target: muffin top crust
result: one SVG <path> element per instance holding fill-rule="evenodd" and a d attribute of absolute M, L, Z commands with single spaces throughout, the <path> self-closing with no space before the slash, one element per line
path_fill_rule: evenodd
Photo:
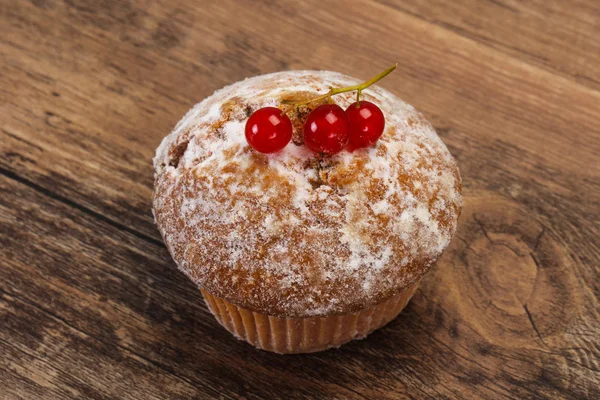
<path fill-rule="evenodd" d="M 245 123 L 253 111 L 264 106 L 282 107 L 282 100 L 309 98 L 324 94 L 329 88 L 353 85 L 360 81 L 345 75 L 327 71 L 290 71 L 254 77 L 223 88 L 191 109 L 158 147 L 154 160 L 155 176 L 153 211 L 157 225 L 170 252 L 180 269 L 199 286 L 216 296 L 253 311 L 281 317 L 303 317 L 349 313 L 377 303 L 401 291 L 421 278 L 446 247 L 455 231 L 462 204 L 460 175 L 455 161 L 430 124 L 420 113 L 386 90 L 373 86 L 362 93 L 362 99 L 376 103 L 384 113 L 386 125 L 383 135 L 373 147 L 324 156 L 312 152 L 302 143 L 302 123 L 309 111 L 318 104 L 301 107 L 289 115 L 294 127 L 293 139 L 282 151 L 272 154 L 259 154 L 247 144 L 244 134 Z M 355 100 L 355 93 L 342 93 L 329 100 L 345 108 Z"/>

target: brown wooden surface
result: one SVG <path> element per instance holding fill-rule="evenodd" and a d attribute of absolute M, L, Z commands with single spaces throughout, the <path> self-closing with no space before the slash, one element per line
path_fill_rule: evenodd
<path fill-rule="evenodd" d="M 0 4 L 0 261 L 0 399 L 122 398 L 126 399 L 253 398 L 600 398 L 600 2 L 592 0 L 557 1 L 478 0 L 450 1 L 231 1 L 3 0 Z M 209 314 L 198 290 L 175 267 L 161 241 L 150 212 L 153 151 L 191 105 L 223 86 L 248 76 L 286 69 L 330 69 L 365 78 L 398 60 L 399 68 L 381 83 L 427 115 L 460 163 L 465 189 L 465 208 L 457 235 L 404 312 L 393 323 L 364 340 L 315 355 L 281 356 L 261 352 L 233 339 Z"/>

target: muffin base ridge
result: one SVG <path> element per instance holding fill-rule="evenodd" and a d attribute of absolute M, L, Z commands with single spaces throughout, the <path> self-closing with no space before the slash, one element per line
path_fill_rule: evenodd
<path fill-rule="evenodd" d="M 293 318 L 281 318 L 255 312 L 239 307 L 223 299 L 214 296 L 202 289 L 201 290 L 209 310 L 213 313 L 219 323 L 237 338 L 245 341 L 260 349 L 281 354 L 309 353 L 321 351 L 334 347 L 338 347 L 352 340 L 363 338 L 375 330 L 389 323 L 403 310 L 418 287 L 419 280 L 403 291 L 387 299 L 380 303 L 357 312 L 339 315 L 319 317 Z"/>

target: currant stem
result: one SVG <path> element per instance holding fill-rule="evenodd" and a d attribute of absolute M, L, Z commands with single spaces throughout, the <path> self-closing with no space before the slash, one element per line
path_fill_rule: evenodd
<path fill-rule="evenodd" d="M 353 91 L 357 90 L 357 102 L 359 101 L 360 95 L 362 91 L 380 80 L 392 72 L 396 68 L 398 64 L 397 63 L 392 66 L 379 74 L 364 82 L 360 84 L 341 88 L 331 88 L 328 92 L 323 95 L 313 98 L 309 100 L 299 102 L 287 101 L 282 101 L 283 104 L 289 104 L 289 107 L 286 107 L 282 112 L 282 114 L 285 114 L 295 107 L 326 99 L 334 95 L 347 92 Z"/>
<path fill-rule="evenodd" d="M 367 88 L 380 80 L 392 72 L 396 68 L 398 64 L 397 63 L 392 66 L 381 73 L 366 81 L 362 83 L 357 85 L 340 88 L 335 88 L 331 89 L 329 95 L 333 95 L 337 94 L 356 90 L 361 91 Z"/>

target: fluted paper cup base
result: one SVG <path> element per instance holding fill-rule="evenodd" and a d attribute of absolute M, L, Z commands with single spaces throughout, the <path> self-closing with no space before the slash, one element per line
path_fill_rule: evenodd
<path fill-rule="evenodd" d="M 414 293 L 419 283 L 417 282 L 404 291 L 376 305 L 354 313 L 324 317 L 290 318 L 281 318 L 258 313 L 236 306 L 203 290 L 202 293 L 209 308 L 218 321 L 222 325 L 240 340 L 244 340 L 260 349 L 283 354 L 316 352 L 339 346 L 352 340 L 363 338 L 375 330 L 385 325 L 395 318 L 407 304 Z"/>

